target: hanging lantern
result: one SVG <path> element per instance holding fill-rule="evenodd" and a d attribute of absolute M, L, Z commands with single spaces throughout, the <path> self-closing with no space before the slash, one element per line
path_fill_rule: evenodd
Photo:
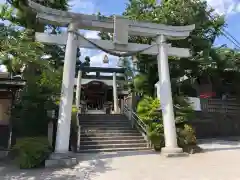
<path fill-rule="evenodd" d="M 103 59 L 103 63 L 107 64 L 108 62 L 109 64 L 109 60 L 107 55 L 105 55 Z"/>
<path fill-rule="evenodd" d="M 136 64 L 138 61 L 137 57 L 135 55 L 133 56 L 132 57 L 133 64 Z"/>
<path fill-rule="evenodd" d="M 124 63 L 122 58 L 119 58 L 118 62 L 117 66 L 118 64 L 118 67 L 123 67 Z"/>

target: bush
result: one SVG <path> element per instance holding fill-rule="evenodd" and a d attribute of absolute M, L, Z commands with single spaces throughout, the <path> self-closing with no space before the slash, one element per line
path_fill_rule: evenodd
<path fill-rule="evenodd" d="M 137 109 L 137 113 L 140 118 L 141 119 L 147 124 L 148 128 L 148 137 L 152 144 L 155 150 L 159 151 L 164 145 L 165 144 L 164 139 L 164 131 L 162 118 L 162 114 L 157 110 L 160 106 L 160 102 L 157 98 L 153 98 L 148 96 L 144 96 L 142 100 L 138 103 Z M 191 107 L 187 102 L 184 97 L 175 97 L 174 101 L 175 103 L 175 108 L 174 108 L 177 127 L 178 145 L 184 149 L 188 146 L 196 146 L 196 139 L 195 132 L 191 126 L 187 124 L 187 121 L 193 117 L 193 112 L 194 112 Z"/>
<path fill-rule="evenodd" d="M 42 166 L 45 161 L 49 156 L 52 151 L 52 150 L 46 137 L 27 137 L 29 138 L 24 138 L 18 139 L 15 145 L 12 150 L 13 153 L 15 157 L 14 158 L 15 161 L 17 165 L 21 168 L 25 169 L 34 168 Z"/>
<path fill-rule="evenodd" d="M 185 123 L 183 128 L 177 128 L 178 142 L 179 147 L 183 147 L 182 148 L 186 146 L 187 145 L 196 145 L 196 139 L 195 132 L 191 126 L 186 124 Z"/>
<path fill-rule="evenodd" d="M 163 125 L 160 123 L 153 123 L 148 126 L 148 137 L 151 142 L 153 146 L 156 151 L 160 151 L 163 146 L 164 148 L 164 136 Z"/>
<path fill-rule="evenodd" d="M 140 101 L 138 104 L 137 109 L 137 113 L 141 120 L 145 122 L 148 125 L 153 123 L 152 121 L 156 120 L 160 120 L 162 119 L 162 115 L 161 111 L 157 111 L 157 110 L 160 106 L 160 102 L 156 97 L 155 99 L 149 96 L 144 96 Z"/>
<path fill-rule="evenodd" d="M 80 128 L 77 116 L 78 110 L 76 106 L 73 106 L 72 108 L 71 123 L 71 127 L 70 142 L 70 150 L 74 151 L 76 152 L 78 147 L 77 146 L 79 145 L 77 145 L 79 134 L 79 128 Z"/>

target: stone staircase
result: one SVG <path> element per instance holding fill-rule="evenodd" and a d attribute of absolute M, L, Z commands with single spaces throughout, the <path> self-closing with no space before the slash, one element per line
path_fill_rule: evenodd
<path fill-rule="evenodd" d="M 103 114 L 88 114 L 84 115 L 79 115 L 79 119 L 81 127 L 81 139 L 80 152 L 86 153 L 95 152 L 106 152 L 125 151 L 148 150 L 147 143 L 143 136 L 136 129 L 131 127 L 129 120 L 123 115 Z"/>

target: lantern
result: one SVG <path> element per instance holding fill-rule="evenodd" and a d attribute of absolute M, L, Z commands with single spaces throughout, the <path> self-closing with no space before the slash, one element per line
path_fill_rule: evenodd
<path fill-rule="evenodd" d="M 138 61 L 138 60 L 136 56 L 132 56 L 133 65 L 134 63 L 135 65 Z"/>
<path fill-rule="evenodd" d="M 109 64 L 109 60 L 107 55 L 105 55 L 103 59 L 103 63 L 107 64 L 108 62 Z"/>
<path fill-rule="evenodd" d="M 122 58 L 119 58 L 118 62 L 117 66 L 118 64 L 118 67 L 123 67 L 123 65 L 124 63 Z"/>

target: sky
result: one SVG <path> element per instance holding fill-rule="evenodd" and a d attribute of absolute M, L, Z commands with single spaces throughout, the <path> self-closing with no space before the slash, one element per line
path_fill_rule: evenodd
<path fill-rule="evenodd" d="M 116 14 L 121 15 L 125 8 L 129 0 L 74 0 L 70 0 L 70 11 L 88 14 L 93 14 L 99 12 L 105 15 L 109 15 Z M 217 14 L 225 15 L 226 19 L 227 25 L 225 29 L 234 37 L 240 42 L 240 34 L 239 36 L 240 28 L 240 0 L 207 0 L 209 6 L 214 8 Z M 80 59 L 83 60 L 85 56 L 90 56 L 91 60 L 91 66 L 100 67 L 117 67 L 118 58 L 110 55 L 108 55 L 109 59 L 109 63 L 105 65 L 102 61 L 105 54 L 104 52 L 97 50 L 81 49 L 81 53 L 82 55 Z M 234 49 L 235 45 L 229 41 L 226 37 L 222 36 L 216 40 L 215 45 L 219 46 L 223 44 L 227 44 L 230 47 Z M 84 33 L 86 37 L 95 39 L 100 38 L 97 36 L 97 32 L 91 31 L 85 31 Z M 7 0 L 0 0 L 0 3 L 2 3 Z M 0 69 L 1 72 L 1 66 Z"/>

